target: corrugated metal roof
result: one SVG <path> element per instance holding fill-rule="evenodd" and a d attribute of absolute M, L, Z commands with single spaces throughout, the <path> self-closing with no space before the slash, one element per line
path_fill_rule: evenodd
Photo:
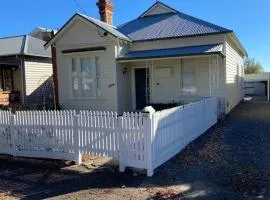
<path fill-rule="evenodd" d="M 116 37 L 118 37 L 125 40 L 130 41 L 132 40 L 124 34 L 117 30 L 117 28 L 101 21 L 90 17 L 80 13 L 76 13 L 86 19 L 95 24 L 101 28 L 107 31 Z"/>
<path fill-rule="evenodd" d="M 0 56 L 4 56 L 15 55 L 21 54 L 21 53 L 23 50 L 23 45 L 25 38 L 25 36 L 15 36 L 17 37 L 1 38 L 0 39 Z"/>
<path fill-rule="evenodd" d="M 45 41 L 43 41 L 28 35 L 25 35 L 21 36 L 12 37 L 4 38 L 0 38 L 0 56 L 5 56 L 24 55 L 42 57 L 51 57 L 51 51 L 49 47 L 47 50 L 44 47 Z"/>
<path fill-rule="evenodd" d="M 127 36 L 134 41 L 149 40 L 161 39 L 170 38 L 192 36 L 208 34 L 214 34 L 226 32 L 232 32 L 231 30 L 221 27 L 205 21 L 185 14 L 180 12 L 176 13 L 173 13 L 154 15 L 144 17 L 136 19 L 132 21 L 118 27 L 118 30 Z"/>
<path fill-rule="evenodd" d="M 27 55 L 42 57 L 51 57 L 51 48 L 45 49 L 44 46 L 46 42 L 41 40 L 28 35 L 29 36 L 26 36 L 25 48 L 24 49 L 24 54 Z"/>
<path fill-rule="evenodd" d="M 159 58 L 173 57 L 184 56 L 200 55 L 211 54 L 217 54 L 217 53 L 221 54 L 223 51 L 223 44 L 210 44 L 208 45 L 192 46 L 176 48 L 162 49 L 154 50 L 134 51 L 129 52 L 122 57 L 120 57 L 116 60 L 133 60 L 140 59 Z"/>

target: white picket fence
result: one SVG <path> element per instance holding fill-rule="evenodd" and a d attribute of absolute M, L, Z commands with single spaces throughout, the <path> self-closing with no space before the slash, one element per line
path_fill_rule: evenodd
<path fill-rule="evenodd" d="M 153 123 L 153 129 L 151 137 L 152 151 L 152 166 L 148 169 L 150 175 L 153 174 L 153 170 L 177 154 L 183 149 L 191 142 L 206 131 L 208 129 L 217 123 L 217 98 L 209 98 L 204 100 L 197 102 L 192 103 L 182 106 L 166 110 L 159 112 L 155 112 L 152 117 Z"/>
<path fill-rule="evenodd" d="M 0 153 L 16 156 L 27 157 L 73 160 L 81 163 L 81 154 L 87 154 L 112 157 L 119 159 L 120 171 L 124 171 L 126 167 L 132 167 L 146 169 L 148 176 L 152 176 L 155 169 L 178 153 L 189 143 L 200 135 L 217 122 L 217 102 L 216 98 L 210 98 L 201 101 L 170 109 L 159 112 L 149 113 L 124 113 L 123 116 L 118 116 L 116 112 L 86 111 L 80 111 L 77 115 L 75 111 L 24 111 L 13 114 L 7 111 L 0 111 Z"/>

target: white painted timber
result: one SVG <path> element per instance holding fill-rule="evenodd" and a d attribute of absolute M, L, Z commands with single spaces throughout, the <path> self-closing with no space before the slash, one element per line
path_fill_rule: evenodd
<path fill-rule="evenodd" d="M 29 157 L 70 160 L 77 161 L 80 165 L 83 154 L 89 154 L 99 156 L 107 156 L 117 158 L 119 161 L 120 171 L 124 171 L 126 167 L 131 167 L 147 169 L 147 175 L 152 176 L 155 169 L 178 153 L 187 145 L 203 133 L 217 122 L 217 98 L 209 98 L 200 101 L 158 112 L 144 113 L 125 113 L 119 117 L 116 112 L 93 111 L 81 111 L 77 115 L 75 111 L 22 111 L 15 114 L 5 111 L 0 111 L 0 153 L 23 157 Z"/>

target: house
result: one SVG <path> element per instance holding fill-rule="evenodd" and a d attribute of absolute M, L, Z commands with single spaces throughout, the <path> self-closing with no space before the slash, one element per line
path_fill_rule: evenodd
<path fill-rule="evenodd" d="M 47 103 L 49 98 L 48 94 L 51 95 L 50 88 L 52 88 L 51 83 L 52 70 L 51 57 L 51 48 L 45 49 L 44 46 L 47 41 L 34 37 L 30 34 L 26 35 L 12 37 L 0 38 L 0 105 L 21 104 L 25 105 L 42 104 Z"/>
<path fill-rule="evenodd" d="M 245 94 L 247 96 L 257 99 L 265 100 L 270 101 L 270 73 L 268 72 L 261 72 L 263 73 L 251 74 L 245 74 L 244 78 Z"/>
<path fill-rule="evenodd" d="M 138 17 L 138 18 L 117 27 L 113 26 L 113 3 L 109 0 L 100 0 L 97 4 L 99 9 L 100 20 L 89 17 L 83 14 L 77 13 L 70 19 L 46 45 L 48 49 L 52 44 L 56 49 L 56 55 L 57 61 L 55 67 L 57 72 L 59 103 L 63 108 L 70 109 L 110 110 L 120 112 L 142 109 L 150 103 L 166 103 L 182 101 L 194 101 L 206 97 L 216 96 L 219 100 L 219 113 L 228 113 L 238 104 L 243 97 L 244 57 L 248 55 L 233 31 L 185 14 L 158 1 Z"/>

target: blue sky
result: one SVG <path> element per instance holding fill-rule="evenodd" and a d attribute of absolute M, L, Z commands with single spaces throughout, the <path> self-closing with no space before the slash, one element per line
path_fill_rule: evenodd
<path fill-rule="evenodd" d="M 266 71 L 270 71 L 270 1 L 268 0 L 163 0 L 161 1 L 180 11 L 230 29 L 233 29 L 248 52 L 249 56 L 261 62 Z M 74 2 L 74 0 L 2 0 L 0 10 L 0 37 L 19 35 L 30 32 L 34 27 L 39 26 L 50 28 L 59 28 L 76 12 L 83 12 Z M 137 17 L 156 1 L 154 0 L 113 0 L 115 6 L 114 25 L 119 25 Z M 99 19 L 98 11 L 95 4 L 97 0 L 76 0 L 88 15 Z"/>

